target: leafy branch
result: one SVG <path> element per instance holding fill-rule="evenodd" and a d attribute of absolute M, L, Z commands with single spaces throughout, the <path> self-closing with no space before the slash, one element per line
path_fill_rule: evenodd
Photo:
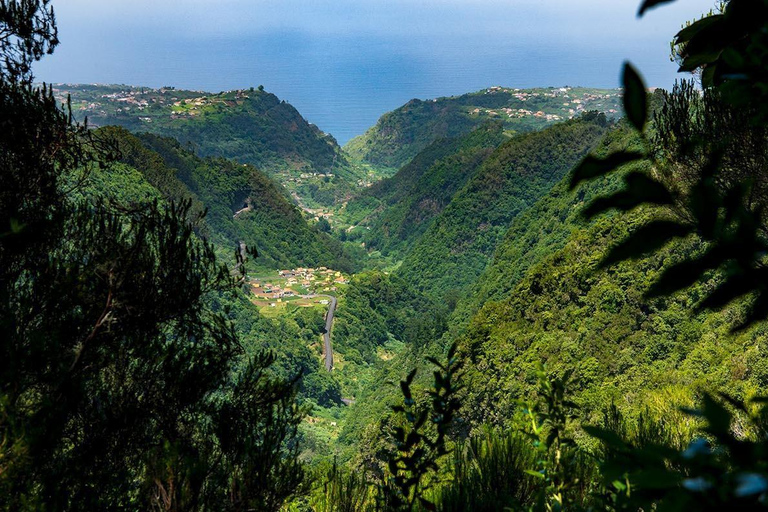
<path fill-rule="evenodd" d="M 403 400 L 402 404 L 394 405 L 391 409 L 403 419 L 402 425 L 394 428 L 392 434 L 396 451 L 390 455 L 386 465 L 390 476 L 382 489 L 386 508 L 390 510 L 403 510 L 412 511 L 418 505 L 428 510 L 436 510 L 435 505 L 423 496 L 430 486 L 426 479 L 429 474 L 438 471 L 438 460 L 451 452 L 446 443 L 449 431 L 461 404 L 456 394 L 463 388 L 457 381 L 460 376 L 462 366 L 456 355 L 456 344 L 449 348 L 446 362 L 442 363 L 431 357 L 426 358 L 438 368 L 433 372 L 434 380 L 433 387 L 426 392 L 430 400 L 430 408 L 421 407 L 414 398 L 412 386 L 417 372 L 415 368 L 400 384 Z"/>

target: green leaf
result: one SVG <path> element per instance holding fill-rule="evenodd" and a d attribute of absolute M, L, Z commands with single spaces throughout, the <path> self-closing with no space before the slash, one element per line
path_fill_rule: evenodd
<path fill-rule="evenodd" d="M 604 268 L 624 260 L 637 258 L 653 252 L 661 248 L 673 238 L 684 237 L 691 233 L 691 228 L 674 221 L 659 220 L 648 223 L 637 230 L 626 239 L 612 248 L 608 254 L 600 263 L 600 267 Z"/>
<path fill-rule="evenodd" d="M 661 4 L 668 3 L 675 0 L 644 0 L 640 7 L 638 13 L 638 17 L 642 17 L 646 11 L 657 6 Z"/>
<path fill-rule="evenodd" d="M 624 89 L 624 107 L 627 117 L 630 122 L 638 131 L 643 132 L 648 114 L 648 104 L 646 88 L 640 75 L 630 63 L 626 62 L 624 68 L 622 81 Z"/>
<path fill-rule="evenodd" d="M 404 397 L 408 400 L 412 399 L 412 394 L 409 385 L 408 381 L 401 381 L 400 383 L 401 391 Z"/>
<path fill-rule="evenodd" d="M 541 479 L 545 479 L 545 475 L 543 472 L 531 470 L 525 470 L 525 473 L 531 476 Z"/>
<path fill-rule="evenodd" d="M 762 494 L 768 491 L 768 480 L 765 475 L 756 473 L 744 473 L 737 475 L 736 479 L 738 484 L 734 494 L 738 497 L 742 497 Z"/>
<path fill-rule="evenodd" d="M 713 51 L 695 53 L 689 55 L 684 58 L 678 70 L 680 72 L 692 72 L 704 65 L 714 63 L 721 55 L 721 50 L 711 50 Z"/>
<path fill-rule="evenodd" d="M 731 418 L 731 414 L 722 404 L 717 401 L 708 393 L 704 393 L 702 400 L 703 403 L 702 410 L 703 415 L 707 422 L 706 430 L 720 439 L 727 438 L 730 434 Z"/>
<path fill-rule="evenodd" d="M 630 481 L 638 487 L 646 489 L 670 489 L 678 486 L 682 478 L 680 474 L 667 470 L 656 468 L 641 471 L 630 476 Z"/>
<path fill-rule="evenodd" d="M 741 331 L 747 328 L 754 323 L 768 318 L 768 294 L 763 290 L 750 306 L 746 318 L 732 330 L 735 332 Z"/>
<path fill-rule="evenodd" d="M 596 157 L 588 154 L 574 170 L 571 178 L 570 189 L 573 190 L 580 182 L 592 179 L 609 173 L 628 163 L 634 162 L 644 159 L 645 155 L 639 152 L 621 151 L 612 154 L 604 158 Z"/>

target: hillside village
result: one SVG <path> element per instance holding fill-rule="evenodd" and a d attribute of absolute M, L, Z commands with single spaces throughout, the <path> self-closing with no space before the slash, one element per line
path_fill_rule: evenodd
<path fill-rule="evenodd" d="M 556 88 L 545 90 L 528 90 L 516 89 L 493 86 L 483 91 L 483 95 L 496 94 L 508 94 L 517 101 L 535 103 L 542 106 L 537 109 L 523 108 L 510 106 L 495 108 L 474 107 L 468 112 L 474 116 L 503 117 L 511 119 L 536 118 L 550 122 L 555 122 L 574 117 L 580 113 L 591 110 L 599 110 L 605 112 L 610 118 L 620 115 L 619 108 L 614 108 L 620 96 L 620 91 L 603 92 L 584 90 L 567 87 Z M 552 99 L 562 98 L 562 102 L 553 103 Z"/>
<path fill-rule="evenodd" d="M 298 268 L 279 271 L 277 276 L 259 277 L 252 278 L 250 282 L 250 290 L 254 300 L 269 302 L 271 307 L 275 307 L 279 303 L 321 294 L 334 295 L 339 291 L 340 286 L 348 284 L 348 278 L 338 271 L 325 267 L 317 268 Z M 322 300 L 318 303 L 328 303 Z"/>
<path fill-rule="evenodd" d="M 169 105 L 180 104 L 184 102 L 189 102 L 193 105 L 197 102 L 202 105 L 201 99 L 205 99 L 204 93 L 200 91 L 192 91 L 178 90 L 172 87 L 165 87 L 158 89 L 143 87 L 112 85 L 83 85 L 57 84 L 53 87 L 54 96 L 64 105 L 70 99 L 73 112 L 78 119 L 85 116 L 91 118 L 105 116 L 145 114 L 152 110 L 156 114 L 162 112 L 155 109 L 163 109 Z M 145 122 L 151 122 L 151 118 L 143 115 L 141 120 Z M 175 110 L 180 110 L 178 105 Z"/>

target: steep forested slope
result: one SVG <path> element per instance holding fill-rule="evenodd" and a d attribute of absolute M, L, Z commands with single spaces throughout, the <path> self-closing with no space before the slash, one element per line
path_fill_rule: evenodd
<path fill-rule="evenodd" d="M 382 116 L 377 123 L 364 134 L 352 140 L 344 147 L 350 154 L 368 163 L 400 168 L 431 143 L 440 138 L 459 136 L 490 120 L 500 120 L 506 129 L 521 132 L 537 130 L 552 124 L 566 120 L 582 112 L 596 110 L 604 112 L 610 117 L 618 117 L 620 110 L 620 96 L 618 91 L 580 88 L 513 89 L 498 87 L 493 87 L 473 93 L 424 101 L 414 99 L 397 109 Z"/>
<path fill-rule="evenodd" d="M 348 203 L 343 213 L 351 217 L 354 211 L 359 223 L 368 226 L 363 238 L 369 248 L 379 250 L 386 254 L 393 252 L 398 253 L 407 248 L 426 231 L 432 219 L 439 215 L 450 202 L 457 191 L 461 189 L 473 175 L 477 168 L 506 138 L 499 122 L 488 122 L 462 137 L 437 140 L 428 146 L 394 176 L 379 182 Z M 361 213 L 365 213 L 366 217 L 361 219 Z"/>
<path fill-rule="evenodd" d="M 704 246 L 694 236 L 663 249 L 650 258 L 628 261 L 602 270 L 597 266 L 610 248 L 662 212 L 642 209 L 626 214 L 609 213 L 591 222 L 582 221 L 581 212 L 595 197 L 609 194 L 620 186 L 622 172 L 569 191 L 567 177 L 513 223 L 498 247 L 492 263 L 454 311 L 452 331 L 468 360 L 466 415 L 473 424 L 502 424 L 512 418 L 519 399 L 531 396 L 538 364 L 544 363 L 551 375 L 573 374 L 572 390 L 580 407 L 580 414 L 589 421 L 599 421 L 601 413 L 612 404 L 633 414 L 649 406 L 657 415 L 692 402 L 700 390 L 725 391 L 737 397 L 749 396 L 768 384 L 767 325 L 759 323 L 744 331 L 731 332 L 745 315 L 745 304 L 736 302 L 721 311 L 697 310 L 696 305 L 723 278 L 713 273 L 709 280 L 665 298 L 649 299 L 643 295 L 664 270 L 685 257 L 702 253 Z M 621 125 L 605 138 L 594 154 L 604 156 L 618 150 L 636 150 L 641 142 L 635 133 Z M 634 164 L 636 170 L 647 164 Z"/>
<path fill-rule="evenodd" d="M 763 325 L 735 335 L 729 331 L 741 314 L 737 305 L 723 311 L 695 313 L 694 306 L 710 284 L 697 285 L 668 299 L 646 300 L 642 295 L 663 269 L 686 252 L 695 252 L 701 248 L 693 242 L 675 251 L 668 249 L 647 260 L 623 263 L 606 271 L 597 271 L 597 265 L 607 248 L 624 238 L 632 228 L 647 220 L 647 216 L 639 214 L 629 217 L 604 218 L 594 226 L 573 233 L 564 247 L 530 268 L 518 285 L 500 302 L 488 302 L 472 320 L 468 332 L 461 340 L 463 349 L 472 362 L 467 383 L 470 390 L 468 414 L 477 422 L 497 422 L 510 415 L 516 400 L 531 391 L 531 380 L 537 364 L 546 362 L 549 371 L 559 374 L 572 369 L 575 379 L 573 389 L 585 415 L 605 409 L 613 402 L 638 409 L 658 398 L 671 409 L 685 401 L 698 389 L 727 389 L 736 396 L 748 395 L 768 383 L 768 359 L 765 355 L 767 328 Z"/>
<path fill-rule="evenodd" d="M 148 132 L 174 138 L 199 155 L 229 158 L 253 165 L 273 176 L 282 184 L 310 201 L 315 200 L 328 203 L 347 195 L 358 186 L 358 182 L 376 178 L 369 175 L 371 168 L 351 164 L 333 137 L 307 122 L 293 106 L 260 88 L 211 94 L 199 91 L 187 91 L 170 88 L 156 89 L 126 86 L 58 85 L 54 92 L 63 100 L 70 94 L 75 115 L 81 119 L 87 116 L 90 123 L 97 126 L 118 125 L 135 132 Z"/>
<path fill-rule="evenodd" d="M 301 396 L 325 405 L 339 403 L 341 395 L 338 381 L 324 370 L 320 362 L 319 341 L 325 322 L 319 309 L 292 307 L 291 314 L 268 318 L 260 314 L 258 309 L 239 288 L 214 293 L 209 299 L 216 310 L 227 310 L 244 348 L 246 357 L 252 357 L 264 350 L 271 350 L 278 356 L 269 373 L 285 379 L 303 375 L 300 387 Z M 178 167 L 167 166 L 159 153 L 149 149 L 151 145 L 121 129 L 109 128 L 110 132 L 119 140 L 123 161 L 115 163 L 104 169 L 94 169 L 74 187 L 77 197 L 92 201 L 105 200 L 125 208 L 141 208 L 151 202 L 192 200 L 192 216 L 201 213 L 206 207 L 210 192 L 199 197 L 187 187 L 180 178 L 190 181 L 198 170 L 177 162 Z M 226 236 L 217 230 L 218 223 L 214 215 L 208 215 L 202 224 L 198 224 L 198 231 L 220 244 L 228 244 Z M 217 162 L 205 159 L 193 159 L 197 165 L 206 169 Z M 173 146 L 175 142 L 164 139 L 153 139 L 155 145 L 168 144 Z M 215 198 L 212 203 L 211 214 L 217 207 Z M 191 158 L 181 150 L 180 158 Z"/>
<path fill-rule="evenodd" d="M 481 274 L 511 222 L 516 216 L 533 204 L 573 167 L 605 134 L 608 124 L 604 116 L 592 113 L 537 132 L 516 137 L 503 144 L 489 157 L 437 218 L 406 256 L 398 273 L 417 288 L 435 296 L 442 296 L 451 291 L 457 292 L 465 289 Z"/>
<path fill-rule="evenodd" d="M 580 216 L 584 206 L 596 197 L 607 193 L 619 187 L 621 182 L 620 176 L 615 175 L 594 183 L 587 184 L 574 191 L 569 190 L 568 176 L 559 182 L 531 207 L 516 217 L 497 247 L 492 260 L 484 272 L 460 299 L 452 317 L 454 327 L 462 326 L 486 301 L 505 299 L 524 276 L 528 269 L 564 246 L 573 233 L 585 227 L 586 223 Z M 620 124 L 603 138 L 593 154 L 603 157 L 613 151 L 636 149 L 641 143 L 624 124 Z"/>
<path fill-rule="evenodd" d="M 202 233 L 221 246 L 234 249 L 241 241 L 258 250 L 259 255 L 254 262 L 257 266 L 271 268 L 302 266 L 326 266 L 347 270 L 352 269 L 352 263 L 344 252 L 339 242 L 306 223 L 300 211 L 290 202 L 281 188 L 252 166 L 233 162 L 222 158 L 200 158 L 188 151 L 176 140 L 149 134 L 133 135 L 121 128 L 108 128 L 109 133 L 119 140 L 122 162 L 136 169 L 168 199 L 190 199 L 196 211 L 207 211 Z"/>
<path fill-rule="evenodd" d="M 415 346 L 423 345 L 442 334 L 445 327 L 446 311 L 428 298 L 412 289 L 406 282 L 395 276 L 375 271 L 360 274 L 354 277 L 340 303 L 334 334 L 339 350 L 345 354 L 345 358 L 359 363 L 372 362 L 376 359 L 376 348 L 384 344 L 391 336 L 400 341 L 406 341 Z"/>

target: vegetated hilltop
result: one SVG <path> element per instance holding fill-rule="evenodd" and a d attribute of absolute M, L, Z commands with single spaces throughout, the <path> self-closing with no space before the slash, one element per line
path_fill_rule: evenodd
<path fill-rule="evenodd" d="M 357 225 L 366 226 L 363 237 L 368 248 L 382 251 L 385 255 L 404 252 L 425 232 L 433 218 L 440 214 L 456 194 L 474 174 L 475 170 L 500 144 L 508 139 L 499 121 L 489 121 L 465 135 L 455 138 L 439 139 L 423 150 L 394 176 L 378 182 L 347 203 L 339 212 Z"/>
<path fill-rule="evenodd" d="M 307 203 L 331 204 L 378 178 L 371 167 L 351 163 L 333 137 L 305 120 L 293 106 L 261 88 L 215 93 L 167 88 L 156 89 L 118 85 L 79 85 L 57 84 L 53 91 L 62 102 L 70 95 L 74 115 L 81 120 L 87 116 L 90 124 L 95 126 L 118 125 L 135 132 L 148 132 L 175 138 L 198 155 L 230 158 L 242 163 L 252 164 L 275 178 L 288 189 L 294 191 Z"/>
<path fill-rule="evenodd" d="M 619 90 L 611 90 L 567 87 L 559 88 L 518 89 L 492 87 L 473 93 L 424 101 L 415 99 L 397 109 L 382 116 L 377 123 L 364 134 L 351 140 L 345 147 L 349 154 L 371 164 L 398 168 L 404 165 L 436 139 L 461 135 L 489 119 L 500 120 L 506 129 L 521 132 L 533 131 L 568 119 L 586 111 L 595 110 L 603 112 L 610 118 L 618 118 L 621 114 L 621 95 Z"/>
<path fill-rule="evenodd" d="M 147 133 L 135 135 L 122 128 L 108 127 L 100 130 L 118 140 L 122 163 L 136 170 L 167 199 L 193 201 L 193 212 L 207 211 L 201 233 L 223 248 L 231 248 L 233 253 L 241 241 L 258 250 L 259 256 L 252 262 L 259 268 L 288 268 L 300 266 L 326 266 L 347 271 L 353 269 L 353 264 L 338 241 L 308 224 L 297 207 L 290 202 L 283 189 L 251 165 L 235 163 L 223 158 L 201 158 L 188 151 L 176 140 Z M 132 185 L 127 184 L 124 191 L 120 186 L 112 187 L 109 193 L 118 194 L 128 193 Z"/>
<path fill-rule="evenodd" d="M 514 218 L 531 206 L 571 169 L 587 152 L 597 145 L 608 129 L 610 123 L 603 114 L 592 112 L 540 131 L 515 137 L 498 147 L 483 163 L 406 255 L 397 273 L 417 288 L 435 297 L 460 294 L 480 276 Z"/>
<path fill-rule="evenodd" d="M 153 202 L 165 206 L 170 201 L 191 201 L 190 221 L 207 209 L 208 213 L 196 226 L 196 231 L 213 242 L 225 261 L 233 256 L 238 240 L 253 240 L 261 255 L 253 261 L 258 267 L 293 264 L 304 260 L 302 254 L 315 255 L 322 261 L 339 262 L 333 253 L 339 244 L 290 214 L 287 209 L 296 209 L 284 197 L 279 188 L 250 166 L 244 167 L 222 159 L 199 159 L 179 147 L 176 141 L 146 134 L 136 137 L 120 127 L 107 127 L 99 130 L 117 140 L 123 157 L 105 169 L 94 169 L 88 173 L 76 189 L 79 196 L 89 201 L 106 201 L 121 208 L 141 210 Z M 288 379 L 300 374 L 305 376 L 300 385 L 300 397 L 309 398 L 325 406 L 340 402 L 340 385 L 320 364 L 320 343 L 324 322 L 322 309 L 285 305 L 291 313 L 267 318 L 239 287 L 212 294 L 207 299 L 215 310 L 227 310 L 244 348 L 244 358 L 253 357 L 263 350 L 272 350 L 276 356 L 276 362 L 269 368 L 269 375 Z M 244 194 L 267 206 L 274 205 L 286 215 L 283 219 L 261 207 L 260 218 L 236 219 L 233 223 L 230 201 Z M 251 189 L 248 180 L 252 183 L 267 182 L 263 190 Z M 196 187 L 200 180 L 209 180 L 205 191 Z M 287 251 L 284 244 L 293 239 L 293 251 Z"/>
<path fill-rule="evenodd" d="M 701 251 L 701 245 L 693 241 L 673 249 L 668 247 L 646 260 L 625 262 L 604 271 L 596 267 L 608 249 L 651 218 L 642 212 L 634 215 L 605 217 L 570 234 L 560 249 L 542 253 L 518 282 L 499 302 L 489 301 L 472 318 L 465 334 L 460 339 L 461 348 L 470 360 L 466 383 L 468 392 L 466 417 L 472 424 L 505 423 L 517 405 L 516 400 L 532 393 L 531 378 L 538 364 L 545 363 L 552 374 L 572 373 L 572 392 L 583 417 L 596 422 L 613 403 L 630 416 L 650 410 L 655 417 L 676 413 L 677 407 L 690 405 L 701 390 L 727 390 L 731 396 L 750 396 L 768 384 L 768 359 L 765 355 L 766 326 L 762 324 L 736 334 L 730 330 L 743 313 L 738 303 L 718 312 L 698 312 L 695 307 L 711 283 L 698 284 L 669 298 L 647 299 L 643 295 L 663 271 L 686 254 Z M 496 265 L 515 264 L 502 255 Z"/>

